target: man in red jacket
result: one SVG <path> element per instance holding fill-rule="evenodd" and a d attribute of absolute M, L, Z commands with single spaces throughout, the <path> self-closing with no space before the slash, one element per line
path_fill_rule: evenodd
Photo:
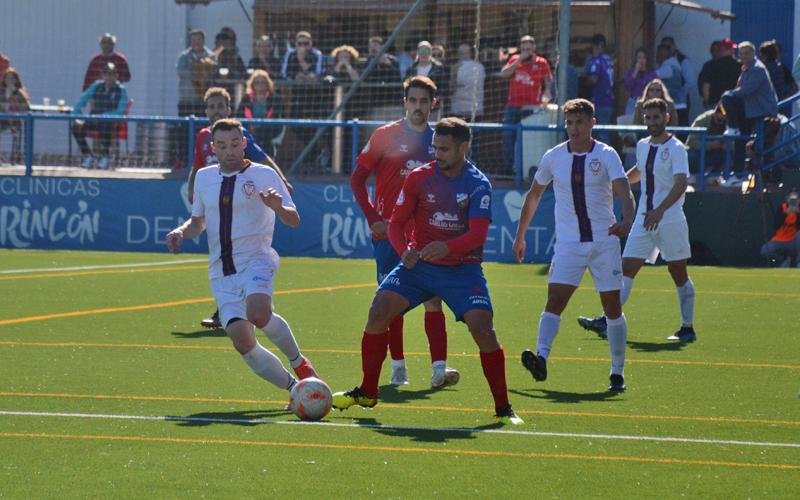
<path fill-rule="evenodd" d="M 119 81 L 124 83 L 130 81 L 131 76 L 127 59 L 124 54 L 114 51 L 116 41 L 116 37 L 108 32 L 98 38 L 101 50 L 101 53 L 93 57 L 88 65 L 83 84 L 83 92 L 95 81 L 103 79 L 103 72 L 108 63 L 112 63 L 116 66 Z"/>

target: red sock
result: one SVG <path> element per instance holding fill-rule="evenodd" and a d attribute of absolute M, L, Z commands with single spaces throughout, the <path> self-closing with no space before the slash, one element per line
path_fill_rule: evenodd
<path fill-rule="evenodd" d="M 404 323 L 402 315 L 398 315 L 390 324 L 388 332 L 389 332 L 388 337 L 389 350 L 391 354 L 391 358 L 394 360 L 400 360 L 404 359 L 403 338 L 403 325 Z"/>
<path fill-rule="evenodd" d="M 360 386 L 367 396 L 373 397 L 377 397 L 378 393 L 378 387 L 381 368 L 386 356 L 388 336 L 388 333 L 375 334 L 371 334 L 364 331 L 362 338 L 361 346 L 363 378 Z"/>
<path fill-rule="evenodd" d="M 430 352 L 432 362 L 441 361 L 446 361 L 447 357 L 447 338 L 445 316 L 443 311 L 429 312 L 425 311 L 425 331 L 428 338 Z"/>
<path fill-rule="evenodd" d="M 507 390 L 504 360 L 505 362 L 504 351 L 501 344 L 499 349 L 492 352 L 480 352 L 480 358 L 484 374 L 487 380 L 494 399 L 496 410 L 502 409 L 509 404 Z"/>

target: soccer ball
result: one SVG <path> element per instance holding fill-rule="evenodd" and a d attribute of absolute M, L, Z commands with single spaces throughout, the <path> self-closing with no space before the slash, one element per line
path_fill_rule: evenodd
<path fill-rule="evenodd" d="M 330 387 L 322 380 L 314 377 L 310 377 L 297 382 L 291 391 L 289 406 L 290 410 L 301 420 L 319 420 L 323 418 L 330 412 L 332 405 L 332 393 Z"/>

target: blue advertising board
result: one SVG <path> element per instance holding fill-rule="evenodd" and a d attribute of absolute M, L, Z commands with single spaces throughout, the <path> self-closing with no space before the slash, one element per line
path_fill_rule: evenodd
<path fill-rule="evenodd" d="M 186 198 L 187 187 L 185 180 L 152 180 L 0 176 L 0 248 L 15 248 L 166 252 L 165 235 L 190 217 L 190 206 Z M 291 229 L 277 224 L 273 247 L 283 256 L 354 258 L 372 258 L 372 248 L 369 227 L 352 195 L 349 184 L 296 183 L 293 197 L 303 221 L 298 228 Z M 485 260 L 507 262 L 514 261 L 512 246 L 524 193 L 518 190 L 494 189 L 493 218 L 485 248 Z M 528 232 L 526 262 L 549 262 L 552 255 L 554 239 L 552 192 L 546 192 Z M 207 252 L 205 236 L 184 243 L 184 252 Z"/>

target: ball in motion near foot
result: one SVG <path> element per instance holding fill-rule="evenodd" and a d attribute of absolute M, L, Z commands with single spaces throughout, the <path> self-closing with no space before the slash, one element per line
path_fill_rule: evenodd
<path fill-rule="evenodd" d="M 330 387 L 322 380 L 314 377 L 310 377 L 297 382 L 291 391 L 289 407 L 292 412 L 301 420 L 309 420 L 313 421 L 322 419 L 330 412 L 332 403 L 332 393 Z"/>

